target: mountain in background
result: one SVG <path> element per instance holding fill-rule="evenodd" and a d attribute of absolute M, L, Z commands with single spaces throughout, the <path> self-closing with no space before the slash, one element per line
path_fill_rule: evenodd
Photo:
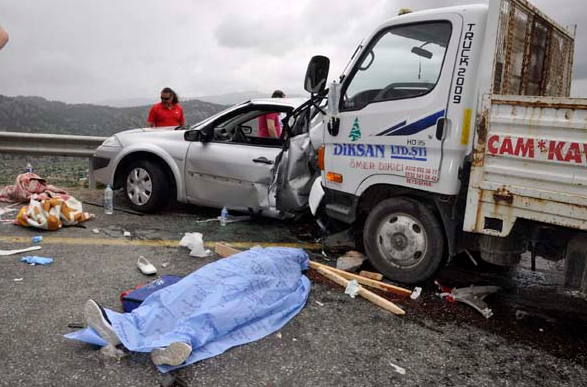
<path fill-rule="evenodd" d="M 108 136 L 127 129 L 137 128 L 146 126 L 146 121 L 151 104 L 142 106 L 121 108 L 88 104 L 68 104 L 57 101 L 50 101 L 40 97 L 11 97 L 0 95 L 0 131 L 81 135 Z M 188 125 L 194 124 L 226 108 L 226 106 L 197 100 L 187 100 L 181 102 Z"/>
<path fill-rule="evenodd" d="M 261 98 L 265 98 L 270 96 L 270 93 L 264 93 L 256 91 L 245 91 L 241 92 L 237 92 L 219 95 L 197 96 L 179 95 L 181 104 L 183 104 L 185 100 L 195 100 L 207 102 L 215 104 L 226 105 L 233 105 L 247 100 Z M 147 105 L 151 105 L 157 101 L 156 98 L 126 98 L 124 99 L 108 100 L 100 101 L 98 105 L 102 105 L 114 107 L 133 107 Z"/>
<path fill-rule="evenodd" d="M 213 103 L 227 105 L 233 105 L 237 103 L 253 99 L 266 98 L 270 97 L 272 93 L 264 93 L 257 91 L 245 91 L 241 92 L 237 92 L 219 95 L 198 96 L 197 99 L 208 102 Z"/>
<path fill-rule="evenodd" d="M 195 100 L 207 102 L 215 104 L 226 105 L 231 105 L 252 99 L 269 98 L 272 92 L 263 93 L 263 92 L 249 90 L 249 91 L 236 92 L 218 95 L 198 96 L 185 96 L 185 99 L 190 100 Z M 125 98 L 127 99 L 108 100 L 100 101 L 99 105 L 104 105 L 114 107 L 130 107 L 146 105 L 150 105 L 156 102 L 156 98 Z M 300 94 L 287 94 L 288 97 L 308 97 Z M 183 104 L 183 99 L 180 94 L 181 103 Z"/>

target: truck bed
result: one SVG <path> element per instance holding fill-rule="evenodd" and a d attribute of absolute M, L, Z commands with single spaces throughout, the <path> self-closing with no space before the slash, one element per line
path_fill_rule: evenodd
<path fill-rule="evenodd" d="M 537 97 L 502 95 L 484 95 L 481 114 L 477 130 L 470 177 L 464 226 L 465 231 L 498 236 L 508 235 L 516 219 L 520 218 L 578 229 L 587 230 L 587 99 L 576 99 L 557 97 Z"/>

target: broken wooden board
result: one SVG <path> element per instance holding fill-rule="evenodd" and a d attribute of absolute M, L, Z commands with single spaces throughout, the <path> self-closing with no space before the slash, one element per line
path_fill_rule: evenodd
<path fill-rule="evenodd" d="M 346 272 L 314 261 L 310 261 L 310 267 L 316 270 L 321 267 L 330 270 L 348 280 L 356 279 L 358 283 L 363 285 L 379 289 L 402 296 L 408 296 L 412 293 L 411 290 L 403 288 L 382 282 L 363 277 L 362 276 Z"/>
<path fill-rule="evenodd" d="M 362 297 L 382 308 L 391 312 L 397 315 L 404 315 L 406 312 L 393 303 L 378 295 L 366 289 L 361 286 L 359 286 L 358 294 Z M 315 270 L 325 277 L 342 286 L 346 288 L 349 281 L 338 274 L 325 267 L 317 267 Z"/>
<path fill-rule="evenodd" d="M 215 253 L 219 255 L 224 258 L 241 252 L 243 251 L 234 248 L 224 243 L 218 242 L 217 242 L 215 246 Z"/>
<path fill-rule="evenodd" d="M 380 281 L 383 279 L 383 275 L 382 274 L 368 271 L 363 270 L 359 272 L 359 275 L 363 277 L 378 281 Z"/>

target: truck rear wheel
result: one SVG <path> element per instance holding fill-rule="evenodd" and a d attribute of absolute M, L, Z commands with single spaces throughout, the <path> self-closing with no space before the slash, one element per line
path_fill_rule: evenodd
<path fill-rule="evenodd" d="M 373 265 L 387 277 L 393 280 L 410 284 L 420 282 L 429 278 L 440 266 L 444 260 L 444 240 L 441 227 L 436 217 L 430 210 L 420 203 L 406 198 L 390 198 L 379 203 L 369 214 L 365 222 L 363 239 L 367 255 Z"/>

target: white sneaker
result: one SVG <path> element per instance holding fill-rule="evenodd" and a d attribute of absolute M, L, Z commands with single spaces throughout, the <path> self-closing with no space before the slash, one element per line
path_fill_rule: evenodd
<path fill-rule="evenodd" d="M 151 353 L 151 359 L 155 365 L 166 365 L 177 366 L 185 362 L 191 353 L 193 348 L 188 344 L 184 342 L 175 342 L 164 348 L 158 348 L 154 349 Z"/>
<path fill-rule="evenodd" d="M 106 314 L 102 307 L 90 298 L 86 303 L 84 309 L 84 314 L 87 325 L 94 329 L 99 335 L 103 339 L 108 343 L 116 346 L 121 343 L 116 333 L 113 329 L 109 320 L 108 319 Z"/>

